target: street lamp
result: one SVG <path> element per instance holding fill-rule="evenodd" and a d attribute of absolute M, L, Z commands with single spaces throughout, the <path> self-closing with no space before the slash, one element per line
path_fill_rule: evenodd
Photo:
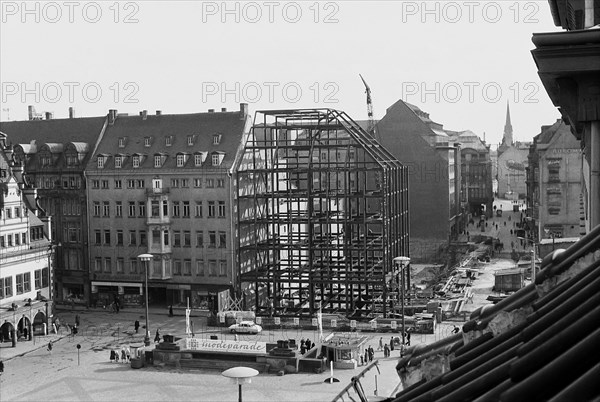
<path fill-rule="evenodd" d="M 534 240 L 522 237 L 518 237 L 519 239 L 531 242 L 532 244 L 532 248 L 531 252 L 532 256 L 531 269 L 531 278 L 532 282 L 535 282 L 536 276 L 536 272 L 535 261 L 536 257 L 535 248 L 535 242 Z"/>
<path fill-rule="evenodd" d="M 404 306 L 404 273 L 403 271 L 404 265 L 410 263 L 410 257 L 400 256 L 393 259 L 394 263 L 399 264 L 398 270 L 398 274 L 401 278 L 401 284 L 398 280 L 399 295 L 401 302 L 401 310 L 402 318 L 401 324 L 402 332 L 402 346 L 405 342 L 405 329 Z"/>
<path fill-rule="evenodd" d="M 251 378 L 259 374 L 257 370 L 251 368 L 245 367 L 234 367 L 222 372 L 223 376 L 234 379 L 237 383 L 239 387 L 238 397 L 238 401 L 242 402 L 242 383 L 251 383 Z"/>
<path fill-rule="evenodd" d="M 138 255 L 138 259 L 145 264 L 145 305 L 146 327 L 146 333 L 144 338 L 144 342 L 145 346 L 150 346 L 150 332 L 148 318 L 149 320 L 148 296 L 148 268 L 149 262 L 153 259 L 153 255 L 145 253 L 145 254 Z"/>

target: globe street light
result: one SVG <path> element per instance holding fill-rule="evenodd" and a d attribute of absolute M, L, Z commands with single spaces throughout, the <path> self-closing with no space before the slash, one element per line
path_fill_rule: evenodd
<path fill-rule="evenodd" d="M 144 342 L 145 346 L 150 346 L 150 334 L 148 316 L 149 318 L 148 299 L 148 266 L 150 261 L 153 260 L 153 254 L 144 254 L 138 255 L 138 259 L 145 264 L 145 301 L 146 329 L 146 333 L 144 338 Z"/>
<path fill-rule="evenodd" d="M 259 374 L 257 370 L 251 368 L 245 367 L 234 367 L 222 372 L 223 376 L 234 379 L 237 383 L 239 387 L 238 400 L 240 402 L 242 402 L 242 383 L 251 383 L 251 378 Z"/>
<path fill-rule="evenodd" d="M 402 318 L 401 316 L 402 340 L 402 346 L 405 342 L 405 329 L 404 306 L 404 273 L 403 269 L 406 262 L 407 265 L 410 261 L 410 257 L 400 256 L 393 259 L 394 263 L 399 265 L 397 273 L 401 278 L 401 281 L 398 281 L 399 295 L 401 302 L 401 310 Z"/>

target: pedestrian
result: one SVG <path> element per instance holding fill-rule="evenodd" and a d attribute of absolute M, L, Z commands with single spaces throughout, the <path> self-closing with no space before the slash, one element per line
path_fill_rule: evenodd
<path fill-rule="evenodd" d="M 308 352 L 312 347 L 313 345 L 311 341 L 307 338 L 305 342 L 307 350 Z"/>
<path fill-rule="evenodd" d="M 160 336 L 159 329 L 157 329 L 156 332 L 154 340 L 155 343 L 159 343 L 160 341 Z"/>
<path fill-rule="evenodd" d="M 304 355 L 306 351 L 306 346 L 305 341 L 303 338 L 301 341 L 300 348 L 301 354 Z"/>
<path fill-rule="evenodd" d="M 80 324 L 80 316 L 77 314 L 75 317 L 75 322 L 78 327 Z"/>
<path fill-rule="evenodd" d="M 383 341 L 382 337 L 380 337 L 379 342 L 378 349 L 377 349 L 378 351 L 383 350 Z"/>
<path fill-rule="evenodd" d="M 389 357 L 390 355 L 390 349 L 387 343 L 384 346 L 384 357 Z"/>
<path fill-rule="evenodd" d="M 25 327 L 23 329 L 23 335 L 25 339 L 26 341 L 28 337 L 28 329 L 29 328 Z"/>
<path fill-rule="evenodd" d="M 368 362 L 368 348 L 365 348 L 364 359 L 366 365 Z"/>
<path fill-rule="evenodd" d="M 394 338 L 392 335 L 390 343 L 390 350 L 393 351 L 394 349 Z"/>
<path fill-rule="evenodd" d="M 4 370 L 4 365 L 3 361 L 0 360 L 0 374 L 2 374 Z"/>
<path fill-rule="evenodd" d="M 369 352 L 369 360 L 370 362 L 373 361 L 374 355 L 374 350 L 370 345 L 368 350 Z"/>
<path fill-rule="evenodd" d="M 513 230 L 511 229 L 510 231 L 510 235 L 513 235 Z"/>
<path fill-rule="evenodd" d="M 115 363 L 119 363 L 119 352 L 117 351 L 115 351 L 115 356 L 114 354 L 115 359 Z"/>
<path fill-rule="evenodd" d="M 172 317 L 173 315 L 173 308 L 171 304 L 169 307 L 169 317 Z"/>
<path fill-rule="evenodd" d="M 364 358 L 361 352 L 360 357 L 360 365 L 362 366 L 364 363 Z"/>
<path fill-rule="evenodd" d="M 411 335 L 409 331 L 406 331 L 406 336 L 405 334 L 406 340 L 406 345 L 409 346 L 410 346 L 410 343 Z"/>
<path fill-rule="evenodd" d="M 48 349 L 50 356 L 52 353 L 52 351 L 53 347 L 52 342 L 49 342 L 47 346 L 47 351 Z"/>
<path fill-rule="evenodd" d="M 134 324 L 135 332 L 138 333 L 140 325 L 139 320 L 135 320 Z"/>
<path fill-rule="evenodd" d="M 126 354 L 126 358 L 128 362 L 130 361 L 131 351 L 129 345 L 127 345 L 125 350 Z"/>
<path fill-rule="evenodd" d="M 124 345 L 121 350 L 121 359 L 123 363 L 126 363 L 126 353 Z"/>

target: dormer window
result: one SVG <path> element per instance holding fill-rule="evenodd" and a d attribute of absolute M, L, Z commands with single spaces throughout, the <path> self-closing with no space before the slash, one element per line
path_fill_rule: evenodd
<path fill-rule="evenodd" d="M 97 167 L 100 169 L 103 169 L 107 158 L 105 155 L 98 155 L 97 163 Z"/>
<path fill-rule="evenodd" d="M 221 140 L 221 134 L 217 134 L 213 135 L 213 145 L 219 145 Z"/>
<path fill-rule="evenodd" d="M 213 154 L 212 152 L 211 158 L 212 166 L 219 166 L 222 162 L 225 155 L 225 153 L 223 152 L 214 152 Z"/>
<path fill-rule="evenodd" d="M 198 153 L 194 155 L 194 165 L 197 166 L 201 166 L 203 161 L 203 155 Z"/>
<path fill-rule="evenodd" d="M 183 167 L 185 164 L 188 158 L 188 155 L 183 153 L 178 153 L 177 156 L 176 163 L 177 167 Z"/>
<path fill-rule="evenodd" d="M 120 148 L 124 148 L 126 143 L 126 139 L 125 137 L 122 137 L 118 138 L 118 147 Z"/>
<path fill-rule="evenodd" d="M 51 160 L 50 156 L 46 155 L 43 155 L 41 158 L 41 163 L 43 167 L 47 167 L 50 166 L 51 162 Z"/>
<path fill-rule="evenodd" d="M 173 140 L 173 136 L 166 136 L 165 139 L 165 146 L 169 147 L 172 146 Z"/>
<path fill-rule="evenodd" d="M 154 167 L 157 168 L 161 168 L 164 163 L 167 157 L 167 155 L 163 153 L 159 153 L 154 155 Z"/>
<path fill-rule="evenodd" d="M 122 167 L 123 157 L 120 155 L 116 156 L 115 157 L 115 168 L 120 169 Z"/>
<path fill-rule="evenodd" d="M 134 155 L 132 159 L 132 164 L 134 168 L 139 168 L 140 166 L 140 156 L 138 155 Z"/>
<path fill-rule="evenodd" d="M 194 144 L 194 136 L 192 135 L 188 135 L 187 138 L 187 145 L 189 146 L 193 146 Z"/>
<path fill-rule="evenodd" d="M 78 164 L 78 160 L 77 156 L 68 154 L 66 157 L 66 160 L 67 166 L 75 166 Z"/>
<path fill-rule="evenodd" d="M 146 147 L 150 147 L 151 145 L 151 137 L 145 137 L 144 140 L 144 146 Z"/>

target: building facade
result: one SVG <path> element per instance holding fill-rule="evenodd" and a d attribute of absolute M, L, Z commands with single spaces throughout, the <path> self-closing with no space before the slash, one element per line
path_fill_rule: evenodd
<path fill-rule="evenodd" d="M 600 23 L 600 1 L 594 0 L 578 1 L 574 0 L 550 0 L 549 3 L 555 25 L 564 28 L 564 32 L 536 33 L 532 38 L 535 48 L 532 53 L 541 80 L 554 105 L 558 107 L 563 118 L 570 128 L 573 135 L 580 141 L 583 153 L 582 164 L 583 219 L 586 234 L 600 224 L 600 98 L 598 94 L 600 86 L 600 32 L 597 28 Z"/>
<path fill-rule="evenodd" d="M 14 146 L 14 157 L 23 167 L 28 181 L 35 184 L 38 192 L 39 202 L 46 214 L 52 216 L 52 235 L 53 243 L 56 247 L 56 262 L 54 272 L 54 292 L 56 302 L 88 304 L 90 295 L 88 253 L 89 247 L 88 232 L 85 167 L 92 154 L 92 150 L 106 126 L 106 117 L 82 118 L 74 118 L 73 108 L 69 110 L 70 119 L 53 119 L 50 114 L 46 114 L 46 119 L 37 118 L 30 106 L 30 121 L 1 122 L 0 127 L 9 137 Z"/>
<path fill-rule="evenodd" d="M 460 203 L 461 164 L 459 148 L 440 124 L 431 120 L 428 113 L 424 112 L 417 107 L 400 100 L 386 110 L 386 114 L 377 124 L 377 131 L 381 144 L 397 159 L 409 169 L 410 239 L 411 258 L 414 262 L 440 260 L 444 258 L 443 249 L 464 230 L 466 214 L 462 209 Z"/>
<path fill-rule="evenodd" d="M 507 104 L 506 119 L 502 143 L 499 146 L 497 152 L 497 192 L 499 197 L 516 200 L 517 199 L 525 198 L 527 193 L 526 172 L 528 161 L 527 157 L 529 149 L 530 143 L 514 142 L 513 137 L 513 131 L 511 122 L 509 105 Z"/>
<path fill-rule="evenodd" d="M 52 314 L 52 263 L 53 253 L 51 245 L 51 217 L 43 216 L 36 202 L 36 190 L 24 179 L 22 166 L 14 162 L 12 146 L 7 146 L 7 135 L 0 132 L 0 339 L 4 342 L 11 341 L 14 347 L 17 341 L 31 341 L 34 335 L 46 335 Z"/>
<path fill-rule="evenodd" d="M 569 126 L 560 120 L 552 125 L 542 127 L 542 132 L 534 138 L 534 143 L 529 150 L 531 154 L 529 158 L 532 162 L 532 185 L 529 190 L 532 195 L 527 198 L 532 200 L 535 206 L 532 210 L 532 216 L 537 222 L 537 239 L 579 237 L 586 229 L 581 226 L 583 213 L 582 204 L 582 152 L 580 142 L 571 134 Z"/>
<path fill-rule="evenodd" d="M 186 304 L 189 298 L 190 305 L 199 308 L 215 308 L 219 293 L 233 291 L 236 278 L 234 252 L 236 243 L 233 238 L 232 167 L 249 120 L 246 104 L 242 104 L 239 111 L 231 112 L 226 111 L 181 115 L 149 114 L 144 110 L 137 116 L 119 115 L 115 109 L 109 112 L 107 126 L 85 169 L 89 217 L 91 299 L 94 304 L 109 304 L 117 300 L 122 304 L 139 304 L 143 301 L 145 273 L 147 268 L 150 303 L 165 305 Z M 145 253 L 153 254 L 153 259 L 147 267 L 137 257 Z"/>

